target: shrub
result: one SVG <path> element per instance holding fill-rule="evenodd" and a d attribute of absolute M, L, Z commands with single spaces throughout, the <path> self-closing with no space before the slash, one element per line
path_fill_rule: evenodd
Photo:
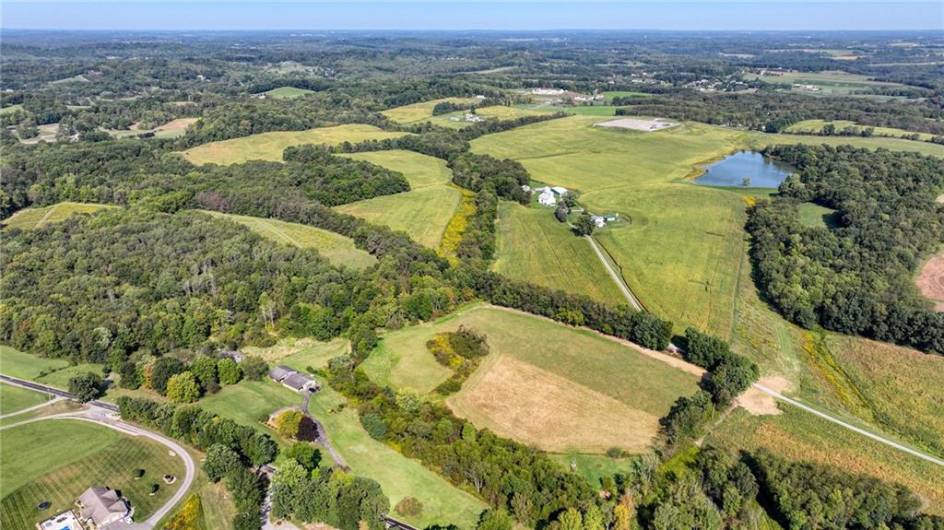
<path fill-rule="evenodd" d="M 304 416 L 301 411 L 295 410 L 288 410 L 279 414 L 274 421 L 276 431 L 282 436 L 286 438 L 294 438 L 298 436 L 300 426 Z"/>
<path fill-rule="evenodd" d="M 395 507 L 396 512 L 401 515 L 411 517 L 417 517 L 422 514 L 423 506 L 419 500 L 413 497 L 404 497 Z"/>
<path fill-rule="evenodd" d="M 185 371 L 170 378 L 167 383 L 167 397 L 172 401 L 178 403 L 191 403 L 200 398 L 200 388 L 196 381 L 196 379 L 190 371 Z"/>
<path fill-rule="evenodd" d="M 232 359 L 229 358 L 219 359 L 217 366 L 219 378 L 219 382 L 224 385 L 237 384 L 242 378 L 243 372 L 239 365 Z"/>

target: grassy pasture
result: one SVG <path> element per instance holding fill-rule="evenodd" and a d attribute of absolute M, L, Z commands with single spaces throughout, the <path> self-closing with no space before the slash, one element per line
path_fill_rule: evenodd
<path fill-rule="evenodd" d="M 4 345 L 0 345 L 0 373 L 17 378 L 33 380 L 40 376 L 41 374 L 65 368 L 69 366 L 69 362 L 63 359 L 46 358 L 19 351 L 11 347 Z"/>
<path fill-rule="evenodd" d="M 602 265 L 588 242 L 584 239 L 574 235 L 566 224 L 558 222 L 553 215 L 553 209 L 535 206 L 528 208 L 516 203 L 502 202 L 499 207 L 497 246 L 497 258 L 494 265 L 494 270 L 508 277 L 570 292 L 588 295 L 600 301 L 616 305 L 626 303 L 618 287 Z"/>
<path fill-rule="evenodd" d="M 48 399 L 46 395 L 41 393 L 8 384 L 0 383 L 0 414 L 8 414 L 46 402 Z"/>
<path fill-rule="evenodd" d="M 237 384 L 224 386 L 219 392 L 205 397 L 199 401 L 198 406 L 204 409 L 215 413 L 222 417 L 231 419 L 239 423 L 252 426 L 260 430 L 265 430 L 263 422 L 272 412 L 285 407 L 299 405 L 302 401 L 302 396 L 266 378 L 259 381 L 243 381 Z"/>
<path fill-rule="evenodd" d="M 871 137 L 867 138 L 859 137 L 821 136 L 810 136 L 791 134 L 768 134 L 751 131 L 748 135 L 748 147 L 759 149 L 768 145 L 782 144 L 833 145 L 851 145 L 859 148 L 876 149 L 883 148 L 895 151 L 901 151 L 914 152 L 930 156 L 944 158 L 944 145 L 887 137 Z"/>
<path fill-rule="evenodd" d="M 434 523 L 445 524 L 451 523 L 463 528 L 474 528 L 480 512 L 487 507 L 482 501 L 448 483 L 443 477 L 425 467 L 418 461 L 407 458 L 381 442 L 375 440 L 363 429 L 354 407 L 349 405 L 343 396 L 328 387 L 311 396 L 309 411 L 324 424 L 331 442 L 339 451 L 354 473 L 370 477 L 378 482 L 393 506 L 405 497 L 410 496 L 422 501 L 423 511 L 419 517 L 402 517 L 405 521 L 418 527 L 424 527 Z"/>
<path fill-rule="evenodd" d="M 372 223 L 384 225 L 396 230 L 404 231 L 417 242 L 430 248 L 436 249 L 441 241 L 445 228 L 461 200 L 461 194 L 458 189 L 444 186 L 431 186 L 425 188 L 398 194 L 377 197 L 335 207 L 337 211 L 362 218 Z"/>
<path fill-rule="evenodd" d="M 300 131 L 281 131 L 261 133 L 243 137 L 204 144 L 190 149 L 183 152 L 184 158 L 197 165 L 212 163 L 225 165 L 245 162 L 253 160 L 282 161 L 282 154 L 285 148 L 291 146 L 309 144 L 321 144 L 336 145 L 346 141 L 356 143 L 372 139 L 379 140 L 403 136 L 405 133 L 387 132 L 371 125 L 357 124 L 337 125 Z"/>
<path fill-rule="evenodd" d="M 833 223 L 832 216 L 835 214 L 836 210 L 821 206 L 814 203 L 802 203 L 798 208 L 800 216 L 800 220 L 805 226 L 812 227 L 830 227 Z"/>
<path fill-rule="evenodd" d="M 416 103 L 386 110 L 381 113 L 393 121 L 404 124 L 408 124 L 420 122 L 429 119 L 433 117 L 433 109 L 437 103 L 449 101 L 459 105 L 471 105 L 479 101 L 475 98 L 466 97 L 468 98 L 455 97 L 453 98 L 445 98 Z"/>
<path fill-rule="evenodd" d="M 309 337 L 301 338 L 285 337 L 273 346 L 265 347 L 246 346 L 242 348 L 245 353 L 261 357 L 271 364 L 284 364 L 297 370 L 304 371 L 308 365 L 317 368 L 326 366 L 328 360 L 334 357 L 345 354 L 349 351 L 349 342 L 342 338 L 336 338 L 326 342 L 317 341 Z"/>
<path fill-rule="evenodd" d="M 18 211 L 8 218 L 2 221 L 5 226 L 27 230 L 39 228 L 49 223 L 60 222 L 77 213 L 84 214 L 93 213 L 105 208 L 113 208 L 114 206 L 101 204 L 69 202 L 67 201 L 43 207 L 28 208 Z"/>
<path fill-rule="evenodd" d="M 52 420 L 9 428 L 1 432 L 3 443 L 0 449 L 0 461 L 4 470 L 4 481 L 0 487 L 2 528 L 29 530 L 37 521 L 70 507 L 79 494 L 93 484 L 106 484 L 110 487 L 121 490 L 135 508 L 135 520 L 143 520 L 168 499 L 180 484 L 167 485 L 160 479 L 164 473 L 184 477 L 184 465 L 179 457 L 170 455 L 165 447 L 147 439 L 125 436 L 111 429 L 81 421 Z M 52 508 L 42 513 L 34 507 L 43 500 L 52 501 Z M 145 476 L 137 481 L 132 475 L 136 468 L 145 469 Z M 158 494 L 149 496 L 150 484 L 157 482 L 160 486 Z"/>
<path fill-rule="evenodd" d="M 353 240 L 335 233 L 308 225 L 286 222 L 280 220 L 204 211 L 204 213 L 220 218 L 225 218 L 245 226 L 254 232 L 268 239 L 281 243 L 297 247 L 315 250 L 334 265 L 351 267 L 355 269 L 362 269 L 376 264 L 376 259 L 368 253 L 355 247 Z"/>
<path fill-rule="evenodd" d="M 293 87 L 279 87 L 274 89 L 257 94 L 256 95 L 262 95 L 276 99 L 292 99 L 314 93 L 312 90 Z"/>
<path fill-rule="evenodd" d="M 433 186 L 444 186 L 450 182 L 452 175 L 444 160 L 407 150 L 388 150 L 346 154 L 340 155 L 350 158 L 369 162 L 403 174 L 407 179 L 412 190 Z"/>
<path fill-rule="evenodd" d="M 380 345 L 363 364 L 365 372 L 377 383 L 427 394 L 452 373 L 439 365 L 424 345 L 436 333 L 455 330 L 462 324 L 487 335 L 491 351 L 489 361 L 481 366 L 458 394 L 448 401 L 456 412 L 490 428 L 515 425 L 509 415 L 526 414 L 535 417 L 546 414 L 559 414 L 553 421 L 543 422 L 544 429 L 571 419 L 589 422 L 606 420 L 614 410 L 626 417 L 640 418 L 634 438 L 627 438 L 626 444 L 640 450 L 639 441 L 654 433 L 648 419 L 663 416 L 677 397 L 693 393 L 696 388 L 695 377 L 642 354 L 629 347 L 586 330 L 572 328 L 547 320 L 486 305 L 473 305 L 435 322 L 413 326 L 385 334 Z M 548 446 L 558 450 L 573 449 L 583 452 L 602 452 L 614 439 L 585 428 L 577 433 L 585 438 L 574 440 L 559 440 Z M 527 442 L 539 443 L 550 435 L 532 426 L 511 434 Z M 569 392 L 549 393 L 555 387 L 567 387 Z M 519 404 L 511 409 L 502 409 L 502 402 Z M 520 407 L 523 399 L 543 398 Z M 587 402 L 596 405 L 589 410 L 585 409 Z"/>
<path fill-rule="evenodd" d="M 616 109 L 621 108 L 619 107 L 611 105 L 576 105 L 578 106 L 561 107 L 560 110 L 565 113 L 583 116 L 605 116 L 610 117 L 616 115 Z"/>
<path fill-rule="evenodd" d="M 786 72 L 781 75 L 766 75 L 752 77 L 768 83 L 787 84 L 791 85 L 791 90 L 810 94 L 827 95 L 849 95 L 861 90 L 873 87 L 901 87 L 906 86 L 898 83 L 875 81 L 866 76 L 836 70 L 838 71 L 804 72 Z M 814 88 L 809 88 L 795 85 L 808 85 Z"/>
<path fill-rule="evenodd" d="M 855 122 L 843 120 L 834 120 L 830 121 L 822 120 L 807 120 L 795 123 L 788 127 L 784 132 L 798 134 L 819 134 L 827 124 L 831 124 L 835 126 L 837 130 L 842 130 L 848 127 L 853 127 L 858 131 L 868 128 L 874 128 L 874 136 L 893 137 L 899 138 L 916 133 L 902 129 L 887 127 L 876 127 L 856 124 Z M 928 141 L 934 136 L 927 133 L 918 133 L 920 141 Z"/>

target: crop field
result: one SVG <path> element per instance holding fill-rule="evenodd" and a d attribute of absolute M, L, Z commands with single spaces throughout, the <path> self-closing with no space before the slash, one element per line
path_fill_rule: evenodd
<path fill-rule="evenodd" d="M 613 409 L 640 420 L 633 437 L 622 442 L 627 447 L 641 449 L 640 440 L 649 441 L 656 427 L 648 419 L 662 417 L 678 396 L 692 394 L 696 389 L 696 378 L 623 344 L 582 329 L 573 328 L 540 318 L 486 305 L 473 305 L 435 322 L 413 326 L 385 334 L 380 345 L 363 364 L 365 372 L 377 383 L 426 394 L 452 374 L 426 350 L 425 343 L 436 333 L 454 330 L 463 325 L 485 334 L 490 348 L 490 357 L 465 384 L 462 391 L 447 402 L 460 415 L 467 415 L 481 427 L 515 426 L 512 415 L 539 417 L 549 414 L 561 415 L 552 422 L 543 422 L 543 429 L 571 421 L 567 413 L 584 422 L 607 422 Z M 577 433 L 583 438 L 554 441 L 553 449 L 574 449 L 583 452 L 602 452 L 613 439 L 611 435 L 585 428 Z M 521 432 L 507 433 L 527 442 L 539 443 L 551 433 L 520 425 Z M 565 385 L 569 392 L 547 394 L 555 385 Z M 595 405 L 587 410 L 584 399 Z M 516 407 L 506 408 L 508 402 L 518 403 Z M 518 401 L 527 398 L 527 407 Z M 533 395 L 544 396 L 535 401 Z"/>
<path fill-rule="evenodd" d="M 914 132 L 896 128 L 886 127 L 876 127 L 856 124 L 855 122 L 842 120 L 824 121 L 826 120 L 807 120 L 794 123 L 784 131 L 788 133 L 811 134 L 819 134 L 827 124 L 833 124 L 838 132 L 849 127 L 854 127 L 857 132 L 871 127 L 874 131 L 874 136 L 893 137 L 901 138 L 907 135 L 918 134 L 920 141 L 928 141 L 934 136 L 930 134 Z"/>
<path fill-rule="evenodd" d="M 404 124 L 410 124 L 425 121 L 433 117 L 433 109 L 437 103 L 449 101 L 461 105 L 470 105 L 479 101 L 475 98 L 464 98 L 454 97 L 432 100 L 393 108 L 382 112 L 386 116 L 393 121 Z"/>
<path fill-rule="evenodd" d="M 231 419 L 239 423 L 252 426 L 260 430 L 265 429 L 264 422 L 272 412 L 285 407 L 299 405 L 302 401 L 301 395 L 268 379 L 257 381 L 242 381 L 238 384 L 225 386 L 218 392 L 202 399 L 198 402 L 198 406 L 204 409 L 215 413 L 222 417 Z"/>
<path fill-rule="evenodd" d="M 499 205 L 499 212 L 496 259 L 493 270 L 508 277 L 574 293 L 588 295 L 600 301 L 614 305 L 625 304 L 626 300 L 586 240 L 573 234 L 565 223 L 559 223 L 553 215 L 553 209 L 533 205 L 529 208 L 516 203 L 504 201 Z"/>
<path fill-rule="evenodd" d="M 461 201 L 461 193 L 457 188 L 442 186 L 431 186 L 425 188 L 398 194 L 382 196 L 335 207 L 335 210 L 364 219 L 372 223 L 383 225 L 406 233 L 417 242 L 432 249 L 438 248 L 446 226 Z"/>
<path fill-rule="evenodd" d="M 725 447 L 749 449 L 763 447 L 778 455 L 794 460 L 816 462 L 835 466 L 847 472 L 866 474 L 884 480 L 903 484 L 922 497 L 927 504 L 923 511 L 944 516 L 944 470 L 939 466 L 910 456 L 862 436 L 852 435 L 845 429 L 798 409 L 788 406 L 780 416 L 752 416 L 741 410 L 735 410 L 719 425 L 713 428 L 704 443 L 714 442 Z"/>
<path fill-rule="evenodd" d="M 394 516 L 420 528 L 436 523 L 443 525 L 451 523 L 463 528 L 471 528 L 475 526 L 479 513 L 487 507 L 482 501 L 453 486 L 441 476 L 423 466 L 420 462 L 406 457 L 379 441 L 373 439 L 363 428 L 355 410 L 341 395 L 329 388 L 325 388 L 312 396 L 309 408 L 310 413 L 324 424 L 331 442 L 339 451 L 354 473 L 370 477 L 378 482 L 393 506 L 407 496 L 417 498 L 423 505 L 422 513 L 417 517 Z"/>
<path fill-rule="evenodd" d="M 46 395 L 41 393 L 8 384 L 0 383 L 0 414 L 5 415 L 31 407 L 46 402 L 48 399 Z"/>
<path fill-rule="evenodd" d="M 740 144 L 741 136 L 734 132 L 698 124 L 687 124 L 655 132 L 604 129 L 592 126 L 602 117 L 572 116 L 483 137 L 473 141 L 473 151 L 519 160 L 537 180 L 581 191 L 581 203 L 597 213 L 618 213 L 629 222 L 613 226 L 596 237 L 618 264 L 626 282 L 647 308 L 674 321 L 681 328 L 690 324 L 721 334 L 729 333 L 733 304 L 735 273 L 743 245 L 744 202 L 739 196 L 716 189 L 692 185 L 685 180 L 699 163 L 726 155 Z"/>
<path fill-rule="evenodd" d="M 75 214 L 93 213 L 105 208 L 111 208 L 115 206 L 91 203 L 61 202 L 53 205 L 42 207 L 28 208 L 18 211 L 8 218 L 2 221 L 5 226 L 27 230 L 40 228 L 49 223 L 60 222 Z"/>
<path fill-rule="evenodd" d="M 450 182 L 452 175 L 444 160 L 407 150 L 388 150 L 346 154 L 340 156 L 369 162 L 403 174 L 413 190 L 433 186 L 444 186 Z"/>
<path fill-rule="evenodd" d="M 314 93 L 312 90 L 293 87 L 279 87 L 256 95 L 262 95 L 276 99 L 292 99 Z"/>
<path fill-rule="evenodd" d="M 5 429 L 2 433 L 3 444 L 0 448 L 0 458 L 4 471 L 4 479 L 0 491 L 0 523 L 4 529 L 29 530 L 38 521 L 72 506 L 75 499 L 92 484 L 105 484 L 122 492 L 135 508 L 135 520 L 143 520 L 171 496 L 179 484 L 167 485 L 160 478 L 165 474 L 184 477 L 184 465 L 179 457 L 170 455 L 164 446 L 146 439 L 125 436 L 111 429 L 82 421 L 50 420 Z M 35 507 L 46 499 L 53 504 L 48 510 L 40 512 Z M 158 483 L 161 487 L 156 495 L 149 496 L 151 483 Z M 132 472 L 139 468 L 146 470 L 143 478 L 135 479 Z"/>
<path fill-rule="evenodd" d="M 301 248 L 313 249 L 333 264 L 339 266 L 346 266 L 360 270 L 375 264 L 376 260 L 372 255 L 355 247 L 353 240 L 335 233 L 308 225 L 286 222 L 280 220 L 203 211 L 212 216 L 231 220 L 245 226 L 254 232 L 268 239 L 281 243 Z"/>
<path fill-rule="evenodd" d="M 404 133 L 384 131 L 374 126 L 361 124 L 348 124 L 318 128 L 301 131 L 283 131 L 269 132 L 204 144 L 190 149 L 183 152 L 184 158 L 197 165 L 212 163 L 224 165 L 247 162 L 253 160 L 282 161 L 283 150 L 290 146 L 309 144 L 319 144 L 336 145 L 346 141 L 356 143 L 368 140 L 379 140 L 403 136 Z"/>

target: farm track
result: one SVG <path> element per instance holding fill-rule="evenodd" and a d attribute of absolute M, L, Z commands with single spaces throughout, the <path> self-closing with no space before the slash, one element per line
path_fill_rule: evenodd
<path fill-rule="evenodd" d="M 644 308 L 636 296 L 632 292 L 622 277 L 611 265 L 599 245 L 593 237 L 589 235 L 585 237 L 601 262 L 624 296 L 632 307 L 638 311 L 642 311 Z"/>

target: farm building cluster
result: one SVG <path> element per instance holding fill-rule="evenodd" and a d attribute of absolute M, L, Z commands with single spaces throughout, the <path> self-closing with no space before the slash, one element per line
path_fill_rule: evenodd
<path fill-rule="evenodd" d="M 283 365 L 279 365 L 272 368 L 269 373 L 269 378 L 292 390 L 299 392 L 308 392 L 313 393 L 319 390 L 320 386 L 316 380 L 309 376 Z"/>
<path fill-rule="evenodd" d="M 38 530 L 102 530 L 108 528 L 119 528 L 132 524 L 133 509 L 127 501 L 115 490 L 100 486 L 93 486 L 84 491 L 75 502 L 75 509 L 62 512 L 37 524 Z"/>
<path fill-rule="evenodd" d="M 569 190 L 563 187 L 558 186 L 550 187 L 535 188 L 534 192 L 539 193 L 538 198 L 539 205 L 547 206 L 555 206 L 559 200 L 569 193 Z"/>

